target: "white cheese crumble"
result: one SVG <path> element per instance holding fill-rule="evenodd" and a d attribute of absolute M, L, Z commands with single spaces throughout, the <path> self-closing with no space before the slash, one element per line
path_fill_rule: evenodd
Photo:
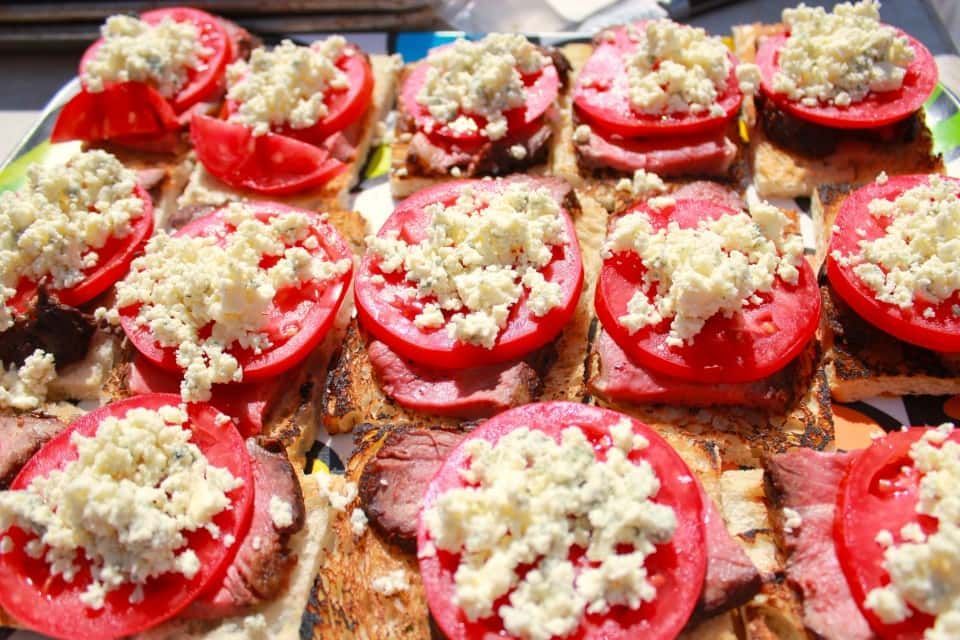
<path fill-rule="evenodd" d="M 740 92 L 746 95 L 752 95 L 758 92 L 761 82 L 761 75 L 758 65 L 751 63 L 741 63 L 736 66 L 735 72 Z"/>
<path fill-rule="evenodd" d="M 453 130 L 467 133 L 477 131 L 476 123 L 465 115 L 484 117 L 487 122 L 482 133 L 492 140 L 500 139 L 507 134 L 507 122 L 503 112 L 526 104 L 526 90 L 521 74 L 532 74 L 550 63 L 537 47 L 522 35 L 493 33 L 478 41 L 458 40 L 449 46 L 431 52 L 425 63 L 428 67 L 424 84 L 417 96 L 417 102 L 426 107 L 432 117 L 438 121 L 449 125 Z"/>
<path fill-rule="evenodd" d="M 469 486 L 447 491 L 422 515 L 435 548 L 460 555 L 460 563 L 455 573 L 453 602 L 471 621 L 499 615 L 508 634 L 527 640 L 545 640 L 573 632 L 586 614 L 602 614 L 618 604 L 634 609 L 656 598 L 657 586 L 649 580 L 644 561 L 673 536 L 677 523 L 673 508 L 652 501 L 661 487 L 659 478 L 647 461 L 631 462 L 626 456 L 647 443 L 634 440 L 619 426 L 613 435 L 618 443 L 607 451 L 606 460 L 597 460 L 593 447 L 578 427 L 564 428 L 559 442 L 541 431 L 519 428 L 503 436 L 495 446 L 478 438 L 465 444 L 470 462 L 460 475 Z M 577 569 L 568 557 L 572 545 L 583 548 L 590 565 Z M 495 610 L 494 603 L 506 596 L 507 602 Z M 530 567 L 522 578 L 517 570 Z"/>
<path fill-rule="evenodd" d="M 928 640 L 944 640 L 954 637 L 960 615 L 960 495 L 955 491 L 960 479 L 960 444 L 947 439 L 955 427 L 949 423 L 928 431 L 909 448 L 915 470 L 921 474 L 916 512 L 938 520 L 938 529 L 927 537 L 917 523 L 910 523 L 900 530 L 901 543 L 885 545 L 883 566 L 890 576 L 890 584 L 870 590 L 864 603 L 885 623 L 892 624 L 904 621 L 912 615 L 911 607 L 935 617 L 934 625 L 925 631 L 924 638 Z M 883 542 L 878 536 L 878 543 L 892 542 L 891 532 L 886 532 Z"/>
<path fill-rule="evenodd" d="M 14 543 L 10 537 L 5 535 L 0 540 L 0 555 L 10 553 L 14 547 Z"/>
<path fill-rule="evenodd" d="M 275 495 L 271 497 L 268 507 L 268 511 L 275 528 L 280 529 L 284 529 L 290 527 L 294 522 L 294 517 L 292 505 L 287 501 L 280 498 Z"/>
<path fill-rule="evenodd" d="M 632 24 L 628 29 L 632 39 L 638 40 L 637 49 L 627 61 L 628 99 L 634 109 L 646 114 L 695 113 L 709 112 L 713 115 L 723 115 L 723 111 L 715 102 L 727 83 L 731 68 L 728 50 L 719 37 L 709 37 L 704 29 L 679 24 L 669 20 L 649 21 L 641 33 Z"/>
<path fill-rule="evenodd" d="M 592 131 L 589 125 L 583 124 L 579 124 L 575 129 L 573 133 L 573 139 L 574 143 L 582 145 L 589 142 Z"/>
<path fill-rule="evenodd" d="M 75 433 L 70 438 L 79 456 L 62 469 L 34 479 L 26 489 L 0 492 L 0 531 L 14 525 L 36 536 L 27 551 L 45 559 L 52 574 L 70 583 L 81 568 L 75 563 L 80 552 L 90 561 L 92 582 L 80 599 L 91 609 L 102 609 L 106 594 L 126 584 L 143 585 L 150 579 L 167 573 L 179 573 L 191 580 L 201 568 L 196 554 L 186 547 L 186 533 L 206 529 L 216 538 L 220 533 L 213 519 L 232 505 L 227 494 L 243 483 L 224 468 L 211 466 L 199 447 L 190 442 L 191 432 L 183 427 L 189 418 L 182 408 L 168 406 L 155 410 L 132 408 L 122 418 L 108 417 L 102 421 L 95 435 L 89 438 Z"/>
<path fill-rule="evenodd" d="M 783 526 L 784 531 L 788 533 L 792 533 L 796 530 L 799 529 L 802 524 L 802 518 L 799 512 L 786 506 L 783 510 L 784 519 Z"/>
<path fill-rule="evenodd" d="M 346 89 L 348 85 L 347 77 L 336 65 L 337 60 L 351 52 L 343 36 L 333 36 L 306 46 L 300 46 L 287 39 L 271 50 L 260 47 L 252 52 L 249 61 L 239 60 L 227 68 L 228 98 L 237 102 L 237 109 L 229 115 L 229 120 L 252 127 L 253 135 L 265 135 L 273 127 L 288 125 L 294 129 L 309 128 L 325 117 L 329 111 L 325 101 L 329 92 Z"/>
<path fill-rule="evenodd" d="M 379 260 L 377 267 L 381 273 L 404 272 L 405 280 L 415 286 L 414 294 L 425 301 L 422 311 L 413 321 L 420 328 L 446 327 L 450 336 L 460 341 L 492 348 L 500 332 L 506 325 L 512 309 L 527 289 L 527 305 L 534 315 L 543 316 L 563 302 L 560 284 L 548 282 L 539 271 L 553 260 L 553 247 L 568 241 L 561 207 L 547 189 L 514 182 L 494 193 L 466 187 L 450 207 L 438 202 L 424 208 L 431 220 L 426 227 L 427 237 L 413 246 L 394 234 L 367 238 L 367 247 Z M 444 311 L 453 314 L 446 318 Z"/>
<path fill-rule="evenodd" d="M 750 203 L 749 214 L 743 211 L 711 220 L 703 220 L 694 228 L 681 228 L 673 221 L 664 229 L 654 230 L 646 213 L 638 211 L 626 215 L 617 220 L 605 245 L 604 256 L 608 257 L 616 252 L 631 251 L 639 255 L 646 269 L 643 288 L 634 293 L 627 305 L 627 313 L 617 320 L 631 333 L 671 318 L 670 332 L 666 342 L 669 347 L 691 343 L 708 319 L 719 313 L 729 316 L 748 306 L 762 302 L 758 294 L 770 292 L 777 277 L 790 284 L 797 283 L 803 255 L 803 243 L 799 235 L 785 232 L 790 220 L 781 210 L 765 202 L 755 200 Z M 655 291 L 653 303 L 648 300 L 647 291 Z"/>
<path fill-rule="evenodd" d="M 46 398 L 48 385 L 56 378 L 54 355 L 45 352 L 41 349 L 37 349 L 25 359 L 23 364 L 18 368 L 12 365 L 4 371 L 0 368 L 0 407 L 10 408 L 22 411 L 33 410 L 39 408 Z"/>
<path fill-rule="evenodd" d="M 881 24 L 879 18 L 880 3 L 875 0 L 864 0 L 855 4 L 841 2 L 829 14 L 821 7 L 808 7 L 802 4 L 798 8 L 784 9 L 782 17 L 791 34 L 779 53 L 780 70 L 773 76 L 773 90 L 807 106 L 815 106 L 821 102 L 843 107 L 862 101 L 869 93 L 893 91 L 902 86 L 906 71 L 915 54 L 906 37 L 899 35 L 895 29 Z"/>
<path fill-rule="evenodd" d="M 102 43 L 87 62 L 81 75 L 81 82 L 87 91 L 94 93 L 103 91 L 105 84 L 115 82 L 150 82 L 162 96 L 169 98 L 176 94 L 188 81 L 190 71 L 200 67 L 202 57 L 209 55 L 213 52 L 201 43 L 197 26 L 189 21 L 174 21 L 168 17 L 153 25 L 133 17 L 124 15 L 115 15 L 108 18 L 101 28 Z"/>
<path fill-rule="evenodd" d="M 350 523 L 351 531 L 354 537 L 357 538 L 361 537 L 366 530 L 368 523 L 368 519 L 363 509 L 358 507 L 353 509 L 350 516 Z"/>
<path fill-rule="evenodd" d="M 376 577 L 371 582 L 371 588 L 376 592 L 388 597 L 397 595 L 409 589 L 409 584 L 406 573 L 403 569 L 398 569 Z"/>
<path fill-rule="evenodd" d="M 13 325 L 13 312 L 5 304 L 14 294 L 22 277 L 37 282 L 44 281 L 56 289 L 73 287 L 85 279 L 84 272 L 99 263 L 97 251 L 111 238 L 127 236 L 131 230 L 131 221 L 143 215 L 144 203 L 135 193 L 136 177 L 113 156 L 103 151 L 77 152 L 60 165 L 32 165 L 27 169 L 24 184 L 15 191 L 7 191 L 0 195 L 0 332 Z"/>
<path fill-rule="evenodd" d="M 266 313 L 278 292 L 310 280 L 325 281 L 346 273 L 352 267 L 349 259 L 331 262 L 304 249 L 305 241 L 311 234 L 311 217 L 303 212 L 278 213 L 267 222 L 261 222 L 247 205 L 233 203 L 223 210 L 224 219 L 234 230 L 224 238 L 171 236 L 161 232 L 150 238 L 144 255 L 134 260 L 127 276 L 117 284 L 117 309 L 139 305 L 135 323 L 148 329 L 162 347 L 176 348 L 176 363 L 185 370 L 180 393 L 186 402 L 209 400 L 212 384 L 238 382 L 244 378 L 238 360 L 227 351 L 235 345 L 260 353 L 273 345 L 264 330 L 268 319 Z M 260 265 L 265 257 L 277 260 L 268 269 Z"/>
<path fill-rule="evenodd" d="M 877 300 L 906 309 L 911 308 L 917 300 L 936 304 L 948 299 L 960 289 L 960 185 L 937 176 L 930 176 L 928 181 L 906 191 L 893 200 L 875 199 L 868 206 L 873 216 L 891 218 L 885 234 L 873 240 L 859 240 L 859 252 L 845 255 L 835 252 L 834 258 L 844 265 L 853 265 L 853 273 L 876 294 Z"/>
<path fill-rule="evenodd" d="M 652 172 L 648 172 L 643 169 L 637 169 L 632 178 L 621 178 L 615 186 L 616 191 L 627 193 L 636 198 L 642 198 L 663 193 L 667 189 L 666 185 L 658 175 Z"/>

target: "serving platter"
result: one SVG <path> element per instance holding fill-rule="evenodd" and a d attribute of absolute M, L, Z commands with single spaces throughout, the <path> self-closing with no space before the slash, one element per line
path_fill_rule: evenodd
<path fill-rule="evenodd" d="M 947 421 L 960 421 L 960 395 L 954 396 L 925 396 L 879 397 L 852 403 L 833 403 L 833 415 L 836 443 L 839 448 L 854 448 L 864 446 L 872 435 L 907 424 L 937 424 Z M 55 161 L 79 148 L 79 143 L 50 143 L 49 136 L 60 109 L 79 89 L 79 80 L 73 79 L 59 90 L 47 104 L 35 124 L 6 160 L 0 172 L 0 192 L 16 188 L 22 180 L 27 166 L 35 162 Z M 394 207 L 387 174 L 390 164 L 390 144 L 382 142 L 372 150 L 360 182 L 351 192 L 351 206 L 365 217 L 372 233 Z M 949 173 L 960 177 L 960 99 L 943 85 L 939 85 L 924 106 L 925 115 L 933 135 L 935 152 L 942 154 Z M 433 47 L 463 36 L 461 32 L 366 33 L 346 33 L 346 37 L 371 54 L 398 54 L 407 62 L 419 60 Z M 322 431 L 307 456 L 305 473 L 342 473 L 353 448 L 353 436 L 349 434 L 332 436 Z M 792 200 L 773 200 L 776 205 L 802 212 L 801 225 L 808 252 L 813 252 L 814 238 L 809 197 Z M 575 33 L 540 33 L 528 35 L 531 39 L 545 45 L 560 46 L 571 43 L 589 41 L 589 37 Z M 0 629 L 0 640 L 24 640 L 40 638 L 35 633 Z M 295 37 L 298 42 L 307 43 L 324 35 L 316 34 Z M 309 629 L 308 613 L 304 620 Z"/>

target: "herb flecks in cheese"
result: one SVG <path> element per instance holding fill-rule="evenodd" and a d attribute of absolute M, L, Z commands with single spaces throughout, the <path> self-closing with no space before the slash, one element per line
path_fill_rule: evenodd
<path fill-rule="evenodd" d="M 906 309 L 911 308 L 917 301 L 938 304 L 952 297 L 960 288 L 960 185 L 933 175 L 927 182 L 907 190 L 893 200 L 875 199 L 867 206 L 874 216 L 891 219 L 885 234 L 875 239 L 858 241 L 859 252 L 834 256 L 842 265 L 852 264 L 853 273 L 875 293 L 877 300 Z"/>
<path fill-rule="evenodd" d="M 426 226 L 426 238 L 413 246 L 394 234 L 366 239 L 369 249 L 378 259 L 377 268 L 382 274 L 404 273 L 404 280 L 415 286 L 413 293 L 424 302 L 414 321 L 419 328 L 446 328 L 452 338 L 492 349 L 501 330 L 505 327 L 511 311 L 526 290 L 528 307 L 535 316 L 544 316 L 562 303 L 562 291 L 558 284 L 547 281 L 539 271 L 553 260 L 553 246 L 565 243 L 568 239 L 560 206 L 548 190 L 514 182 L 495 194 L 470 187 L 465 188 L 450 207 L 436 202 L 425 207 L 432 220 Z"/>
<path fill-rule="evenodd" d="M 417 96 L 417 102 L 426 107 L 432 117 L 461 133 L 472 133 L 478 129 L 473 119 L 465 116 L 480 116 L 488 121 L 482 133 L 493 141 L 505 137 L 508 127 L 504 112 L 524 105 L 527 99 L 525 86 L 521 74 L 530 74 L 541 70 L 550 62 L 533 43 L 520 34 L 490 34 L 478 41 L 458 40 L 447 47 L 431 52 L 426 61 L 428 68 L 424 84 Z"/>
<path fill-rule="evenodd" d="M 540 431 L 522 428 L 509 432 L 494 445 L 477 438 L 465 444 L 470 461 L 460 475 L 468 486 L 444 492 L 423 516 L 435 548 L 461 555 L 455 575 L 454 602 L 471 621 L 499 615 L 508 634 L 528 640 L 546 640 L 574 632 L 586 614 L 603 614 L 616 604 L 635 609 L 657 597 L 657 588 L 649 579 L 643 562 L 672 537 L 677 525 L 674 509 L 653 501 L 660 489 L 660 480 L 647 461 L 631 462 L 627 455 L 648 445 L 645 439 L 632 438 L 629 420 L 625 427 L 618 425 L 612 433 L 613 444 L 603 461 L 597 459 L 593 447 L 578 427 L 566 427 L 559 441 Z M 572 546 L 583 548 L 589 567 L 576 568 L 568 558 Z M 495 610 L 494 604 L 506 595 L 507 603 Z M 532 566 L 521 578 L 517 570 Z"/>
<path fill-rule="evenodd" d="M 190 441 L 191 432 L 183 426 L 189 418 L 183 408 L 168 406 L 155 410 L 132 408 L 122 418 L 106 417 L 92 438 L 73 433 L 71 440 L 79 456 L 62 469 L 34 479 L 25 490 L 0 492 L 0 531 L 14 525 L 37 537 L 28 551 L 46 560 L 52 574 L 70 583 L 80 571 L 77 561 L 81 552 L 90 562 L 92 582 L 80 599 L 91 609 L 102 609 L 106 594 L 126 584 L 142 585 L 150 579 L 167 573 L 179 573 L 191 580 L 201 568 L 196 554 L 187 547 L 186 533 L 206 529 L 216 538 L 221 534 L 213 519 L 232 505 L 228 493 L 243 484 L 228 471 L 211 465 L 200 449 Z"/>
<path fill-rule="evenodd" d="M 648 22 L 641 32 L 630 26 L 631 36 L 638 41 L 637 50 L 627 62 L 628 92 L 629 102 L 634 109 L 644 114 L 697 113 L 708 112 L 712 115 L 723 115 L 724 111 L 715 104 L 727 83 L 731 68 L 728 50 L 719 37 L 708 36 L 705 30 L 676 23 L 668 19 Z"/>
<path fill-rule="evenodd" d="M 710 220 L 702 220 L 695 228 L 681 228 L 675 222 L 655 231 L 646 213 L 638 211 L 626 215 L 617 220 L 605 246 L 605 255 L 623 251 L 636 252 L 646 268 L 643 285 L 627 303 L 627 313 L 617 320 L 632 333 L 670 318 L 669 347 L 691 343 L 708 319 L 719 313 L 729 316 L 761 300 L 760 294 L 769 293 L 778 277 L 789 284 L 797 284 L 804 246 L 799 235 L 785 232 L 790 221 L 781 210 L 765 202 L 755 201 L 750 204 L 749 213 L 743 211 Z M 654 292 L 653 300 L 648 299 L 647 292 Z"/>
<path fill-rule="evenodd" d="M 915 54 L 906 37 L 899 35 L 894 28 L 880 24 L 879 3 L 874 0 L 864 0 L 855 4 L 841 2 L 829 14 L 821 7 L 801 6 L 783 11 L 783 20 L 791 33 L 779 54 L 780 69 L 773 77 L 773 90 L 807 106 L 816 106 L 821 103 L 844 107 L 862 101 L 870 92 L 886 92 L 896 90 L 902 86 L 906 71 Z"/>
<path fill-rule="evenodd" d="M 175 348 L 177 364 L 185 370 L 180 392 L 186 402 L 209 400 L 212 384 L 238 382 L 243 379 L 243 371 L 230 349 L 237 346 L 260 353 L 274 345 L 265 331 L 268 310 L 278 292 L 310 280 L 323 281 L 337 277 L 350 270 L 350 259 L 331 262 L 305 249 L 311 235 L 311 219 L 306 213 L 294 212 L 279 213 L 266 222 L 260 221 L 246 205 L 233 203 L 224 210 L 224 219 L 234 230 L 223 240 L 211 236 L 197 237 L 175 236 L 159 233 L 148 242 L 144 255 L 134 260 L 127 276 L 117 284 L 117 309 L 139 305 L 136 322 L 150 331 L 161 346 Z M 261 266 L 264 256 L 276 260 L 268 269 Z"/>
<path fill-rule="evenodd" d="M 154 86 L 162 96 L 169 98 L 176 94 L 188 81 L 190 71 L 201 67 L 201 58 L 212 53 L 200 40 L 200 34 L 196 25 L 189 21 L 175 21 L 167 17 L 154 25 L 130 16 L 116 15 L 109 17 L 101 28 L 102 42 L 84 67 L 81 80 L 86 90 L 94 93 L 103 91 L 106 83 L 147 82 Z"/>
<path fill-rule="evenodd" d="M 253 135 L 265 135 L 273 127 L 288 125 L 294 129 L 310 128 L 329 114 L 325 101 L 331 92 L 345 90 L 348 85 L 347 77 L 336 65 L 337 61 L 348 52 L 347 44 L 342 36 L 332 36 L 309 46 L 300 46 L 287 39 L 273 49 L 258 48 L 252 52 L 249 62 L 241 60 L 231 64 L 227 71 L 228 85 L 228 98 L 237 102 L 237 109 L 229 116 L 229 120 L 252 127 Z"/>
<path fill-rule="evenodd" d="M 19 368 L 12 365 L 4 371 L 0 368 L 0 407 L 10 408 L 21 411 L 26 411 L 38 409 L 46 398 L 48 384 L 53 381 L 56 375 L 54 355 L 37 348 L 31 355 L 27 357 Z"/>
<path fill-rule="evenodd" d="M 21 278 L 47 283 L 54 289 L 71 288 L 84 280 L 86 271 L 100 264 L 98 251 L 112 238 L 124 237 L 131 232 L 131 222 L 144 213 L 144 201 L 135 193 L 136 177 L 113 156 L 103 151 L 78 152 L 61 165 L 31 165 L 27 170 L 24 184 L 18 190 L 4 192 L 0 197 L 0 332 L 13 325 L 13 312 L 4 304 L 14 295 Z"/>
<path fill-rule="evenodd" d="M 888 585 L 874 589 L 867 594 L 866 604 L 884 623 L 893 624 L 905 620 L 912 615 L 911 607 L 935 617 L 935 624 L 923 634 L 926 640 L 945 640 L 956 637 L 957 624 L 960 619 L 960 495 L 956 490 L 960 477 L 960 444 L 947 439 L 954 429 L 953 424 L 945 424 L 929 431 L 911 446 L 910 453 L 915 470 L 921 474 L 917 513 L 937 519 L 938 529 L 927 537 L 916 523 L 901 528 L 899 544 L 885 544 L 883 565 L 891 577 Z M 883 542 L 892 542 L 892 536 L 888 531 Z"/>

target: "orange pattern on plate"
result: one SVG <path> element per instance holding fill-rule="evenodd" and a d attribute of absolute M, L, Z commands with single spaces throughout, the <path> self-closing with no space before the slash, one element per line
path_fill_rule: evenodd
<path fill-rule="evenodd" d="M 845 406 L 833 405 L 835 440 L 837 449 L 848 450 L 862 449 L 868 447 L 872 442 L 872 436 L 883 436 L 885 431 L 875 420 L 856 410 Z"/>

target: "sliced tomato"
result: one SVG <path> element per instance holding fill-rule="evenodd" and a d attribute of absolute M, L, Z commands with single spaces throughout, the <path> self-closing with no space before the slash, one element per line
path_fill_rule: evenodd
<path fill-rule="evenodd" d="M 461 114 L 473 120 L 477 125 L 477 130 L 468 132 L 451 129 L 448 123 L 440 122 L 434 118 L 426 107 L 418 102 L 417 98 L 425 83 L 430 67 L 429 59 L 417 64 L 408 75 L 401 86 L 399 100 L 404 113 L 413 118 L 417 129 L 439 137 L 457 141 L 461 143 L 479 143 L 489 140 L 483 130 L 488 122 L 485 117 L 468 113 Z M 526 90 L 526 105 L 504 112 L 508 125 L 507 136 L 515 136 L 538 126 L 547 110 L 554 104 L 559 93 L 560 81 L 558 71 L 551 61 L 536 72 L 521 75 Z M 445 45 L 441 49 L 454 45 Z"/>
<path fill-rule="evenodd" d="M 656 598 L 635 610 L 616 605 L 605 615 L 587 614 L 572 636 L 584 640 L 625 640 L 637 638 L 674 638 L 687 622 L 700 595 L 706 570 L 704 507 L 699 484 L 678 454 L 655 432 L 643 423 L 613 411 L 576 403 L 550 402 L 530 404 L 504 412 L 482 424 L 452 451 L 432 480 L 424 496 L 422 513 L 430 509 L 446 491 L 469 486 L 460 474 L 468 466 L 470 457 L 464 443 L 472 439 L 482 439 L 494 444 L 503 436 L 519 427 L 539 430 L 559 441 L 563 430 L 569 427 L 580 428 L 594 447 L 598 460 L 604 460 L 612 443 L 608 432 L 612 426 L 625 419 L 631 422 L 634 432 L 648 438 L 650 447 L 630 454 L 630 460 L 649 462 L 662 484 L 655 501 L 673 507 L 678 525 L 672 539 L 659 547 L 644 563 L 650 578 L 657 586 Z M 507 636 L 497 616 L 472 622 L 454 602 L 455 585 L 454 576 L 459 564 L 459 555 L 440 550 L 435 555 L 419 554 L 419 565 L 430 610 L 441 629 L 452 640 L 490 640 Z M 422 550 L 430 540 L 430 534 L 421 516 L 418 533 L 418 548 Z M 589 565 L 584 555 L 571 548 L 570 558 L 580 570 Z"/>
<path fill-rule="evenodd" d="M 667 346 L 670 318 L 654 326 L 645 327 L 632 334 L 617 320 L 627 313 L 627 304 L 636 291 L 645 287 L 643 280 L 647 270 L 635 252 L 620 252 L 605 260 L 602 267 L 595 300 L 597 314 L 605 329 L 629 357 L 641 365 L 676 378 L 704 383 L 739 383 L 761 379 L 781 369 L 800 353 L 813 336 L 819 321 L 821 301 L 815 277 L 807 261 L 802 261 L 797 285 L 789 285 L 777 278 L 771 293 L 759 294 L 764 303 L 751 306 L 728 318 L 719 314 L 711 317 L 690 344 L 679 347 Z M 675 204 L 655 211 L 642 203 L 625 212 L 641 211 L 647 214 L 655 231 L 666 227 L 674 221 L 682 228 L 694 228 L 700 221 L 736 214 L 735 210 L 708 200 L 678 199 Z M 653 302 L 655 289 L 646 288 L 648 299 Z"/>
<path fill-rule="evenodd" d="M 738 112 L 743 99 L 735 73 L 736 59 L 730 55 L 731 68 L 726 85 L 719 93 L 717 103 L 724 112 L 720 115 L 711 115 L 708 110 L 698 114 L 680 113 L 652 115 L 639 112 L 630 104 L 627 67 L 629 59 L 633 56 L 639 44 L 630 38 L 627 26 L 609 29 L 613 36 L 611 41 L 603 40 L 599 42 L 578 76 L 573 99 L 577 114 L 590 125 L 624 137 L 658 137 L 690 134 L 724 127 Z M 643 32 L 647 22 L 636 23 L 635 28 Z"/>
<path fill-rule="evenodd" d="M 928 428 L 915 427 L 906 431 L 889 433 L 856 456 L 840 485 L 835 522 L 835 535 L 838 557 L 855 601 L 875 632 L 886 640 L 921 640 L 925 629 L 933 625 L 933 617 L 915 610 L 905 622 L 891 625 L 884 624 L 873 611 L 863 606 L 867 595 L 873 589 L 889 584 L 890 578 L 883 566 L 884 548 L 874 540 L 881 530 L 890 531 L 896 544 L 902 543 L 899 532 L 908 523 L 918 523 L 928 535 L 938 530 L 936 519 L 916 513 L 921 475 L 917 472 L 909 455 L 910 447 L 927 432 Z M 960 443 L 960 433 L 952 433 L 949 439 Z"/>
<path fill-rule="evenodd" d="M 270 133 L 255 137 L 250 127 L 197 114 L 192 119 L 190 136 L 199 160 L 210 173 L 230 186 L 268 195 L 285 195 L 321 186 L 346 169 L 347 165 L 331 156 L 329 150 L 282 135 Z"/>
<path fill-rule="evenodd" d="M 345 90 L 329 91 L 325 96 L 324 102 L 328 110 L 328 115 L 311 127 L 299 129 L 284 127 L 277 129 L 273 132 L 319 146 L 332 134 L 342 131 L 356 122 L 366 114 L 372 101 L 374 82 L 373 73 L 367 56 L 351 45 L 348 51 L 337 60 L 336 65 L 346 76 L 349 85 Z M 236 106 L 228 103 L 229 110 L 234 110 Z"/>
<path fill-rule="evenodd" d="M 254 495 L 251 463 L 242 436 L 229 424 L 217 425 L 218 412 L 206 404 L 188 406 L 189 422 L 186 426 L 192 433 L 191 442 L 198 446 L 212 465 L 226 469 L 234 476 L 243 480 L 243 485 L 229 493 L 233 508 L 219 514 L 214 520 L 223 535 L 215 540 L 205 529 L 187 535 L 187 546 L 195 552 L 200 562 L 200 570 L 190 581 L 180 574 L 167 574 L 151 580 L 145 585 L 143 602 L 130 604 L 133 585 L 128 585 L 109 593 L 102 610 L 91 610 L 79 598 L 91 581 L 85 558 L 79 560 L 84 570 L 69 584 L 60 577 L 52 577 L 46 561 L 28 557 L 23 547 L 32 536 L 15 527 L 6 532 L 14 542 L 13 551 L 0 555 L 0 605 L 20 623 L 44 634 L 61 638 L 117 638 L 138 633 L 174 616 L 222 576 L 235 554 L 237 546 L 223 543 L 227 535 L 241 541 L 249 527 Z M 12 490 L 24 490 L 34 479 L 46 476 L 77 458 L 77 451 L 70 438 L 76 433 L 89 437 L 94 435 L 106 417 L 121 418 L 133 408 L 159 409 L 164 406 L 179 406 L 181 401 L 178 395 L 154 394 L 126 399 L 98 408 L 75 421 L 63 432 L 44 445 L 24 467 L 11 485 Z"/>
<path fill-rule="evenodd" d="M 100 92 L 92 93 L 84 90 L 72 98 L 60 111 L 51 134 L 51 141 L 58 142 L 71 140 L 102 141 L 134 136 L 160 136 L 180 128 L 176 114 L 168 102 L 152 87 L 143 83 L 130 82 L 110 85 Z"/>
<path fill-rule="evenodd" d="M 916 55 L 907 69 L 902 88 L 897 90 L 882 92 L 870 92 L 865 99 L 846 107 L 823 104 L 812 107 L 790 100 L 785 95 L 773 91 L 773 78 L 780 69 L 779 54 L 789 36 L 785 34 L 768 37 L 761 41 L 756 58 L 761 74 L 761 89 L 764 95 L 771 100 L 780 108 L 802 119 L 830 127 L 841 129 L 859 129 L 879 127 L 899 121 L 919 110 L 936 86 L 938 75 L 936 63 L 930 51 L 920 42 L 905 32 L 897 30 L 899 34 L 907 38 Z"/>
<path fill-rule="evenodd" d="M 258 354 L 235 345 L 228 351 L 236 357 L 242 368 L 245 382 L 263 380 L 284 372 L 300 362 L 321 342 L 334 322 L 338 310 L 346 294 L 352 269 L 339 277 L 323 282 L 309 281 L 298 287 L 288 287 L 278 291 L 271 306 L 266 312 L 262 332 L 269 337 L 272 346 Z M 249 203 L 260 221 L 267 221 L 274 216 L 292 212 L 296 212 L 311 216 L 312 222 L 310 235 L 318 240 L 318 248 L 307 250 L 314 255 L 323 256 L 332 261 L 351 257 L 351 250 L 339 233 L 317 213 L 298 209 L 275 203 Z M 126 334 L 140 353 L 150 361 L 167 371 L 180 372 L 181 368 L 176 363 L 176 349 L 161 346 L 148 328 L 136 324 L 138 304 L 120 309 L 121 323 Z M 226 222 L 222 209 L 195 220 L 181 229 L 176 235 L 191 237 L 214 236 L 224 243 L 234 228 Z"/>
<path fill-rule="evenodd" d="M 832 256 L 836 250 L 843 257 L 860 251 L 859 243 L 883 237 L 892 219 L 884 216 L 875 216 L 867 209 L 873 199 L 894 200 L 905 191 L 930 179 L 928 175 L 893 176 L 884 184 L 871 183 L 851 193 L 843 203 L 837 216 L 827 259 L 827 275 L 834 290 L 861 317 L 880 329 L 903 341 L 940 352 L 960 352 L 960 318 L 953 311 L 954 305 L 960 304 L 960 291 L 939 304 L 917 299 L 911 308 L 905 309 L 877 300 L 874 293 L 853 271 L 854 265 L 842 265 Z M 942 179 L 960 183 L 959 179 L 941 176 Z M 928 309 L 933 311 L 932 317 L 924 316 Z"/>
<path fill-rule="evenodd" d="M 446 329 L 422 329 L 415 326 L 414 319 L 429 300 L 417 298 L 411 300 L 403 294 L 409 287 L 402 273 L 382 274 L 378 268 L 379 260 L 368 252 L 362 260 L 355 287 L 358 318 L 367 330 L 401 356 L 433 368 L 458 369 L 509 361 L 520 358 L 554 339 L 572 316 L 582 288 L 583 272 L 580 250 L 572 220 L 567 212 L 562 210 L 569 243 L 554 249 L 554 260 L 540 271 L 547 281 L 559 284 L 562 290 L 562 303 L 542 317 L 537 317 L 527 308 L 525 291 L 511 311 L 507 325 L 501 332 L 492 349 L 458 341 L 448 335 Z M 381 227 L 378 236 L 382 237 L 395 231 L 408 243 L 415 244 L 425 239 L 433 217 L 424 209 L 434 203 L 452 204 L 466 187 L 479 191 L 492 192 L 506 188 L 506 181 L 475 180 L 451 182 L 421 190 L 401 203 Z M 538 180 L 530 179 L 531 188 L 536 188 Z M 384 276 L 383 283 L 373 276 Z"/>
<path fill-rule="evenodd" d="M 167 19 L 177 22 L 191 22 L 198 28 L 200 44 L 210 52 L 199 57 L 200 65 L 195 69 L 188 70 L 188 82 L 168 102 L 175 112 L 179 113 L 216 93 L 222 86 L 221 82 L 226 66 L 232 59 L 233 49 L 229 35 L 220 20 L 212 15 L 200 10 L 184 7 L 173 7 L 153 10 L 144 13 L 139 17 L 146 23 L 155 25 Z M 80 72 L 82 74 L 104 41 L 100 38 L 88 48 L 81 59 Z"/>

